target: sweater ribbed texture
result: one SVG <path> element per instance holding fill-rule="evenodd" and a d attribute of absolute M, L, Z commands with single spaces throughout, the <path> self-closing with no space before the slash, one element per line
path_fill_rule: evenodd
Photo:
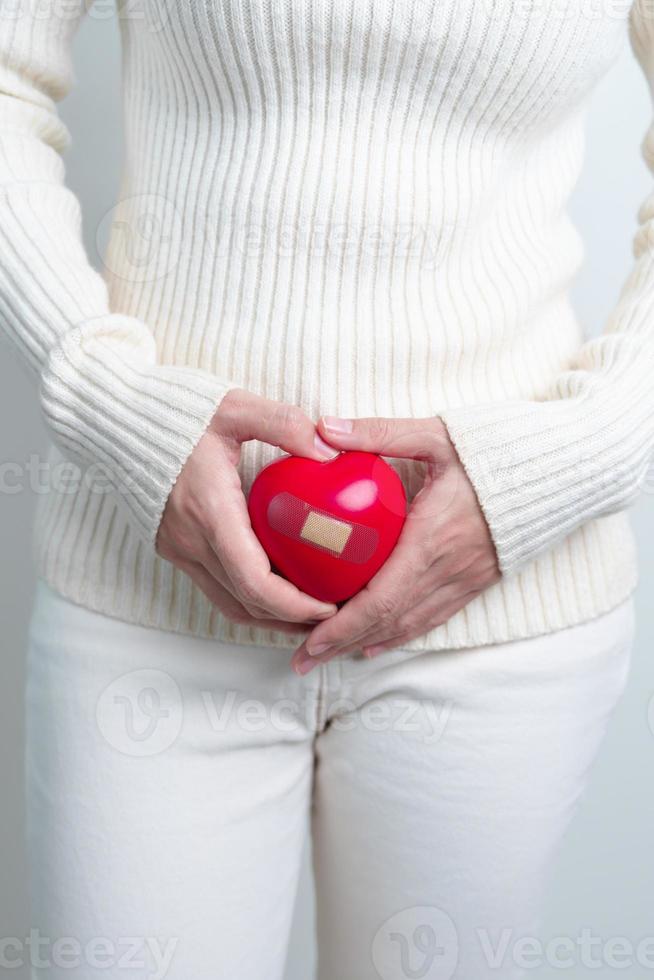
<path fill-rule="evenodd" d="M 301 406 L 311 416 L 442 416 L 470 476 L 491 529 L 503 577 L 444 624 L 406 645 L 418 650 L 506 641 L 573 625 L 614 607 L 634 589 L 638 572 L 627 508 L 642 486 L 654 443 L 654 193 L 639 210 L 633 270 L 601 333 L 586 336 L 572 309 L 568 292 L 582 258 L 582 243 L 565 210 L 583 159 L 583 127 L 590 94 L 630 36 L 636 57 L 654 87 L 654 25 L 646 1 L 589 11 L 585 6 L 410 0 L 192 0 L 177 4 L 126 5 L 121 14 L 125 148 L 121 186 L 102 274 L 92 268 L 82 246 L 79 202 L 64 183 L 63 151 L 71 138 L 55 107 L 73 84 L 71 47 L 85 4 L 23 1 L 0 21 L 0 321 L 31 369 L 51 437 L 51 491 L 39 497 L 34 549 L 38 571 L 55 590 L 83 605 L 130 621 L 240 643 L 296 647 L 300 636 L 230 623 L 181 572 L 154 554 L 154 539 L 168 493 L 226 391 L 236 386 Z M 239 466 L 244 492 L 278 449 L 254 441 L 245 445 Z M 419 489 L 423 464 L 393 460 L 410 497 Z M 56 485 L 65 460 L 75 464 L 83 479 Z M 654 162 L 654 127 L 644 142 L 645 160 Z"/>

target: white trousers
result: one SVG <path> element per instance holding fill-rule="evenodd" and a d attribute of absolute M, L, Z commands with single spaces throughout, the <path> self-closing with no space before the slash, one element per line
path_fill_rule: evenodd
<path fill-rule="evenodd" d="M 31 621 L 27 689 L 27 796 L 33 920 L 39 941 L 34 977 L 116 980 L 279 980 L 282 976 L 305 833 L 311 827 L 316 892 L 319 980 L 478 980 L 524 976 L 514 945 L 525 936 L 537 937 L 542 899 L 558 849 L 627 678 L 634 630 L 633 600 L 590 622 L 525 641 L 446 652 L 389 651 L 370 661 L 359 655 L 335 659 L 302 678 L 290 671 L 290 650 L 231 645 L 139 627 L 100 615 L 65 601 L 40 582 Z"/>

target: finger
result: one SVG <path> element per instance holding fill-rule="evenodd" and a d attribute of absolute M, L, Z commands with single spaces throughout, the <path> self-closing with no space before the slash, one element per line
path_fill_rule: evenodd
<path fill-rule="evenodd" d="M 233 595 L 235 595 L 235 590 L 227 574 L 215 553 L 206 540 L 205 540 L 198 549 L 195 558 L 198 564 L 202 565 L 213 579 L 225 589 Z"/>
<path fill-rule="evenodd" d="M 261 619 L 266 617 L 267 613 L 265 609 L 252 603 L 248 604 L 241 603 L 238 599 L 235 588 L 214 552 L 205 541 L 201 550 L 197 557 L 197 561 L 201 564 L 216 581 L 222 585 L 224 589 L 232 595 L 254 619 Z"/>
<path fill-rule="evenodd" d="M 337 614 L 315 629 L 305 644 L 306 652 L 310 655 L 318 657 L 338 647 L 355 642 L 358 637 L 364 635 L 381 620 L 392 622 L 397 616 L 406 598 L 399 593 L 401 587 L 398 582 L 397 591 L 365 588 L 346 603 Z M 322 629 L 323 625 L 329 625 L 329 630 Z"/>
<path fill-rule="evenodd" d="M 190 552 L 183 552 L 173 548 L 170 552 L 166 551 L 165 555 L 169 561 L 181 568 L 182 562 L 186 562 L 185 567 L 202 565 L 212 579 L 234 598 L 235 602 L 246 611 L 250 613 L 253 619 L 259 619 L 266 618 L 266 610 L 251 604 L 247 606 L 238 601 L 235 587 L 229 578 L 216 554 L 205 539 L 199 539 Z"/>
<path fill-rule="evenodd" d="M 437 460 L 445 456 L 446 444 L 444 440 L 442 423 L 438 417 L 418 418 L 400 418 L 368 417 L 341 419 L 331 416 L 321 416 L 317 425 L 318 432 L 326 441 L 342 450 L 359 450 L 392 457 L 428 460 Z"/>
<path fill-rule="evenodd" d="M 372 623 L 377 623 L 379 614 L 376 610 L 367 607 L 367 603 L 362 607 L 357 605 L 353 614 L 348 608 L 361 593 L 345 604 L 339 612 L 332 618 L 335 622 L 338 617 L 343 616 L 346 624 L 342 627 L 337 625 L 338 635 L 326 640 L 322 635 L 314 636 L 322 623 L 312 631 L 302 644 L 295 652 L 295 657 L 292 665 L 303 660 L 307 657 L 320 663 L 324 663 L 341 653 L 346 653 L 350 650 L 358 648 L 359 644 L 357 637 L 367 635 L 371 628 Z M 347 616 L 344 615 L 347 609 Z"/>
<path fill-rule="evenodd" d="M 221 519 L 216 521 L 207 539 L 209 545 L 220 562 L 232 585 L 235 595 L 244 606 L 259 606 L 275 619 L 299 622 L 315 619 L 320 620 L 335 614 L 337 608 L 335 604 L 322 602 L 302 592 L 294 585 L 272 571 L 269 559 L 252 529 L 245 499 L 241 489 L 232 486 L 220 495 Z"/>
<path fill-rule="evenodd" d="M 280 630 L 295 633 L 308 630 L 307 624 L 303 624 L 263 618 L 259 619 L 252 616 L 232 594 L 219 583 L 213 577 L 202 564 L 183 559 L 175 560 L 175 566 L 188 575 L 204 594 L 227 618 L 236 623 Z"/>
<path fill-rule="evenodd" d="M 363 655 L 370 659 L 387 650 L 401 649 L 413 639 L 422 635 L 449 619 L 465 605 L 481 592 L 477 590 L 468 593 L 463 597 L 459 596 L 457 600 L 439 608 L 439 612 L 434 621 L 429 617 L 422 623 L 422 612 L 416 616 L 416 625 L 401 632 L 390 635 L 381 634 L 377 639 L 367 639 L 362 647 Z M 292 657 L 291 664 L 296 673 L 304 676 L 320 664 L 325 663 L 337 656 L 343 655 L 351 651 L 351 647 L 334 650 L 323 656 L 311 658 L 301 646 Z M 358 649 L 360 644 L 353 648 Z"/>
<path fill-rule="evenodd" d="M 308 637 L 296 651 L 290 664 L 297 673 L 304 674 L 309 671 L 308 662 L 327 663 L 332 659 L 360 649 L 364 652 L 371 647 L 379 646 L 379 650 L 384 649 L 393 649 L 415 636 L 420 636 L 444 622 L 481 591 L 473 590 L 463 592 L 460 584 L 452 583 L 447 586 L 434 590 L 423 600 L 403 614 L 393 623 L 378 629 L 372 629 L 355 640 L 331 648 L 321 655 L 312 657 L 306 650 L 306 645 L 312 638 Z"/>
<path fill-rule="evenodd" d="M 434 582 L 433 578 L 426 577 L 424 586 L 420 593 L 416 590 L 415 600 L 408 604 L 406 608 L 393 622 L 386 624 L 376 624 L 357 638 L 357 647 L 384 641 L 398 635 L 402 635 L 411 630 L 423 628 L 424 633 L 434 626 L 441 624 L 436 622 L 440 611 L 448 608 L 456 602 L 457 598 L 469 591 L 464 584 L 456 581 Z"/>
<path fill-rule="evenodd" d="M 215 424 L 218 431 L 240 443 L 254 439 L 273 445 L 292 455 L 303 456 L 322 461 L 336 457 L 339 451 L 324 442 L 316 430 L 315 424 L 299 406 L 266 398 L 244 389 L 232 389 L 222 400 Z"/>
<path fill-rule="evenodd" d="M 442 599 L 435 605 L 427 600 L 417 606 L 407 617 L 413 624 L 394 636 L 387 636 L 380 632 L 372 634 L 364 639 L 362 648 L 364 655 L 370 657 L 376 655 L 384 650 L 400 648 L 405 643 L 445 623 L 480 593 L 481 590 L 471 590 L 465 593 L 457 592 L 454 598 Z"/>
<path fill-rule="evenodd" d="M 303 652 L 317 656 L 320 662 L 330 659 L 332 654 L 345 653 L 361 647 L 371 635 L 388 637 L 404 631 L 397 626 L 420 603 L 434 601 L 431 597 L 440 594 L 442 603 L 449 600 L 448 585 L 453 595 L 466 591 L 465 584 L 470 574 L 464 569 L 451 576 L 446 554 L 442 555 L 432 548 L 415 522 L 406 524 L 391 555 L 367 586 L 346 603 L 337 614 L 314 629 L 297 652 L 299 661 L 303 660 Z"/>
<path fill-rule="evenodd" d="M 361 591 L 357 593 L 333 616 L 323 622 L 312 632 L 305 645 L 308 653 L 318 655 L 329 652 L 326 648 L 353 643 L 381 622 L 392 625 L 405 610 L 416 603 L 417 599 L 428 590 L 433 591 L 436 585 L 432 564 L 422 564 L 425 560 L 417 548 L 412 528 L 405 525 L 397 544 L 386 562 Z"/>
<path fill-rule="evenodd" d="M 275 618 L 297 622 L 322 621 L 338 612 L 336 605 L 319 601 L 302 592 L 293 584 L 272 571 L 267 557 L 263 551 L 265 562 L 254 560 L 250 563 L 230 556 L 225 557 L 224 564 L 236 597 L 242 604 L 251 609 L 257 608 Z M 224 557 L 224 551 L 221 547 L 220 552 Z"/>

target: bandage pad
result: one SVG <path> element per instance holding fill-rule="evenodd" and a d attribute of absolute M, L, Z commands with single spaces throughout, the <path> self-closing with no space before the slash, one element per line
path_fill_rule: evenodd
<path fill-rule="evenodd" d="M 287 492 L 283 492 L 276 495 L 270 500 L 267 511 L 268 524 L 274 530 L 296 541 L 300 541 L 343 560 L 358 563 L 367 562 L 374 554 L 379 544 L 379 535 L 376 529 L 359 523 L 341 520 Z"/>

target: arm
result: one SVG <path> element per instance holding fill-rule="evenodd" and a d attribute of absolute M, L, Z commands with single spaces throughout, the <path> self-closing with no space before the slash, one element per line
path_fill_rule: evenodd
<path fill-rule="evenodd" d="M 360 647 L 368 657 L 402 645 L 444 622 L 501 578 L 515 572 L 591 518 L 624 509 L 639 492 L 654 450 L 654 192 L 642 205 L 634 248 L 636 262 L 602 336 L 588 341 L 539 399 L 448 408 L 435 417 L 420 419 L 320 419 L 318 429 L 327 441 L 341 449 L 361 449 L 393 457 L 419 459 L 425 464 L 426 482 L 412 502 L 403 531 L 392 555 L 370 582 L 326 623 L 319 624 L 297 649 L 292 664 L 302 675 L 319 663 Z M 654 21 L 649 0 L 637 0 L 631 10 L 630 28 L 632 44 L 654 93 Z M 645 141 L 645 158 L 654 172 L 654 122 Z"/>
<path fill-rule="evenodd" d="M 61 152 L 69 141 L 69 133 L 56 112 L 56 102 L 68 92 L 72 83 L 71 45 L 84 12 L 84 0 L 53 6 L 48 16 L 35 4 L 22 4 L 0 22 L 0 323 L 35 374 L 48 430 L 65 454 L 84 467 L 99 463 L 138 532 L 153 542 L 166 500 L 182 467 L 207 427 L 231 382 L 196 369 L 159 364 L 152 331 L 139 319 L 110 311 L 106 283 L 88 261 L 82 242 L 79 201 L 65 185 Z"/>
<path fill-rule="evenodd" d="M 298 407 L 268 400 L 238 388 L 227 379 L 191 367 L 160 364 L 151 328 L 139 319 L 111 311 L 105 280 L 91 267 L 82 244 L 79 202 L 65 185 L 61 153 L 70 137 L 55 108 L 72 84 L 71 44 L 85 11 L 84 0 L 68 0 L 63 4 L 23 3 L 0 18 L 0 323 L 36 376 L 46 423 L 60 449 L 84 469 L 98 463 L 135 531 L 163 557 L 187 574 L 223 613 L 236 621 L 297 631 L 307 621 L 333 614 L 335 606 L 310 598 L 275 573 L 252 530 L 237 469 L 242 441 L 260 439 L 291 453 L 323 459 L 334 451 L 315 443 L 315 425 Z"/>
<path fill-rule="evenodd" d="M 542 400 L 458 407 L 440 413 L 479 499 L 492 534 L 502 572 L 509 575 L 592 518 L 626 508 L 640 492 L 654 449 L 654 192 L 642 203 L 634 246 L 635 263 L 602 334 L 582 345 L 567 371 L 555 378 Z M 647 0 L 636 0 L 630 12 L 630 41 L 654 94 L 654 20 Z M 654 121 L 643 144 L 645 161 L 654 172 Z"/>

